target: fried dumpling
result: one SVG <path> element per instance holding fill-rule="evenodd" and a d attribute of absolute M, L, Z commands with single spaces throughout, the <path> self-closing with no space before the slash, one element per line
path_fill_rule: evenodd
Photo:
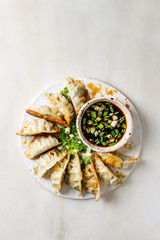
<path fill-rule="evenodd" d="M 120 169 L 122 164 L 122 160 L 118 157 L 117 156 L 110 153 L 103 153 L 97 152 L 98 155 L 105 164 L 108 164 L 116 168 L 119 168 Z"/>
<path fill-rule="evenodd" d="M 31 107 L 30 109 L 26 109 L 26 111 L 27 113 L 36 117 L 43 118 L 49 121 L 54 123 L 59 124 L 66 127 L 68 126 L 67 122 L 63 119 L 63 117 L 62 113 L 59 112 L 57 108 L 48 106 L 49 105 L 39 105 L 37 106 Z"/>
<path fill-rule="evenodd" d="M 117 177 L 109 167 L 105 165 L 104 164 L 98 155 L 95 152 L 93 160 L 96 171 L 98 175 L 104 182 L 106 184 L 109 186 L 110 185 L 115 185 L 123 183 L 121 179 Z"/>
<path fill-rule="evenodd" d="M 57 138 L 56 138 L 51 135 L 44 135 L 40 136 L 35 136 L 31 141 L 26 147 L 25 152 L 26 157 L 30 159 L 31 159 L 54 147 L 58 146 L 60 143 Z"/>
<path fill-rule="evenodd" d="M 17 132 L 17 135 L 30 136 L 39 134 L 44 133 L 56 133 L 60 131 L 60 128 L 56 125 L 53 124 L 53 123 L 46 121 L 48 120 L 42 119 L 30 119 L 26 121 L 23 125 L 21 130 Z"/>
<path fill-rule="evenodd" d="M 50 101 L 50 103 L 54 105 L 61 113 L 62 115 L 63 113 L 64 118 L 68 124 L 68 126 L 74 117 L 74 110 L 72 105 L 62 94 L 58 93 L 46 93 L 45 95 L 47 96 Z"/>
<path fill-rule="evenodd" d="M 119 153 L 118 152 L 115 156 L 115 154 L 107 153 L 102 153 L 98 152 L 97 154 L 99 155 L 102 161 L 106 164 L 112 165 L 111 166 L 116 168 L 123 169 L 127 168 L 130 164 L 139 160 L 138 158 L 132 158 Z"/>
<path fill-rule="evenodd" d="M 62 182 L 65 174 L 65 170 L 70 159 L 70 153 L 68 153 L 62 160 L 57 162 L 56 164 L 51 170 L 50 180 L 52 185 L 56 190 L 55 193 L 57 194 L 59 191 L 61 187 Z"/>
<path fill-rule="evenodd" d="M 71 100 L 73 104 L 76 115 L 77 115 L 79 111 L 84 104 L 86 100 L 85 96 L 86 92 L 84 84 L 79 80 L 75 80 L 69 77 L 67 79 L 68 84 L 67 85 L 70 97 L 71 97 Z"/>
<path fill-rule="evenodd" d="M 139 158 L 135 158 L 128 156 L 125 155 L 120 153 L 115 154 L 118 156 L 116 157 L 118 157 L 122 160 L 121 167 L 123 169 L 124 169 L 128 168 L 131 164 L 136 162 L 139 161 Z"/>
<path fill-rule="evenodd" d="M 91 159 L 90 158 L 90 162 L 86 165 L 85 166 L 85 167 L 83 171 L 83 177 L 82 182 L 83 180 L 83 185 L 87 191 L 88 192 L 89 192 L 95 195 L 96 201 L 98 201 L 100 197 L 100 188 L 98 179 L 93 163 Z"/>
<path fill-rule="evenodd" d="M 81 166 L 79 157 L 77 153 L 74 153 L 76 154 L 72 157 L 71 158 L 68 165 L 67 169 L 68 171 L 69 183 L 72 188 L 74 188 L 80 192 L 79 196 L 80 194 L 81 196 L 82 187 L 81 180 L 82 182 L 82 177 Z"/>
<path fill-rule="evenodd" d="M 35 175 L 37 175 L 37 177 L 42 178 L 46 172 L 50 169 L 59 161 L 60 161 L 66 156 L 67 152 L 66 150 L 62 151 L 58 151 L 57 149 L 53 149 L 41 155 L 39 159 L 36 160 L 34 165 L 33 168 Z"/>

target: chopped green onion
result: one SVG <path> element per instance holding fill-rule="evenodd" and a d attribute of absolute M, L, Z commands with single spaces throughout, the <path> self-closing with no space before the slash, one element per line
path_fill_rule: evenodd
<path fill-rule="evenodd" d="M 68 134 L 70 134 L 70 127 L 66 127 L 65 129 L 65 133 Z"/>
<path fill-rule="evenodd" d="M 91 111 L 91 116 L 92 118 L 96 118 L 96 112 L 95 111 Z"/>
<path fill-rule="evenodd" d="M 99 131 L 95 131 L 94 135 L 96 136 L 94 137 L 97 137 L 99 133 L 97 132 Z"/>
<path fill-rule="evenodd" d="M 109 120 L 107 119 L 110 118 L 110 116 L 105 116 L 104 119 L 105 121 Z"/>
<path fill-rule="evenodd" d="M 103 137 L 102 136 L 100 140 L 102 144 L 103 141 Z"/>
<path fill-rule="evenodd" d="M 106 110 L 103 115 L 104 117 L 107 116 L 108 116 L 108 112 Z"/>
<path fill-rule="evenodd" d="M 102 112 L 100 111 L 98 111 L 98 117 L 101 117 L 102 116 Z"/>
<path fill-rule="evenodd" d="M 96 105 L 94 108 L 95 111 L 98 111 L 100 107 Z"/>
<path fill-rule="evenodd" d="M 112 136 L 114 137 L 116 135 L 114 131 L 111 131 Z"/>
<path fill-rule="evenodd" d="M 109 124 L 106 122 L 100 122 L 106 126 Z"/>
<path fill-rule="evenodd" d="M 116 138 L 118 135 L 118 133 L 116 133 L 114 137 Z"/>
<path fill-rule="evenodd" d="M 86 118 L 83 118 L 83 123 L 85 126 L 86 120 Z"/>
<path fill-rule="evenodd" d="M 73 149 L 70 149 L 68 150 L 71 155 L 75 155 L 73 154 L 75 153 Z"/>
<path fill-rule="evenodd" d="M 102 112 L 104 109 L 104 107 L 100 107 L 98 111 Z"/>
<path fill-rule="evenodd" d="M 105 133 L 106 132 L 102 132 L 98 135 L 100 135 L 101 138 Z"/>
<path fill-rule="evenodd" d="M 66 98 L 68 99 L 67 93 L 66 95 L 63 90 L 60 91 L 61 95 L 62 95 Z"/>
<path fill-rule="evenodd" d="M 72 133 L 75 135 L 73 136 L 78 136 L 78 133 L 76 132 Z"/>
<path fill-rule="evenodd" d="M 127 129 L 126 123 L 125 125 L 123 122 L 122 127 L 122 128 Z"/>
<path fill-rule="evenodd" d="M 85 165 L 87 165 L 89 163 L 90 159 L 90 157 L 83 156 L 82 158 Z"/>
<path fill-rule="evenodd" d="M 95 119 L 98 121 L 101 121 L 103 119 L 99 117 Z"/>
<path fill-rule="evenodd" d="M 113 114 L 114 111 L 112 105 L 110 106 L 110 110 Z"/>
<path fill-rule="evenodd" d="M 121 138 L 122 134 L 120 132 L 117 137 L 117 138 Z"/>
<path fill-rule="evenodd" d="M 124 115 L 123 117 L 120 118 L 119 122 L 122 123 L 125 119 Z"/>
<path fill-rule="evenodd" d="M 105 128 L 113 129 L 111 125 L 107 125 L 107 127 Z"/>
<path fill-rule="evenodd" d="M 90 128 L 86 128 L 86 132 L 89 133 L 90 133 Z"/>
<path fill-rule="evenodd" d="M 104 126 L 101 122 L 98 126 L 98 128 L 102 129 Z"/>
<path fill-rule="evenodd" d="M 120 132 L 119 131 L 118 129 L 115 129 L 115 132 L 116 134 Z"/>
<path fill-rule="evenodd" d="M 108 143 L 108 146 L 112 146 L 116 144 L 115 142 L 111 142 L 113 143 Z"/>
<path fill-rule="evenodd" d="M 113 135 L 109 134 L 105 136 L 108 138 L 112 138 L 112 136 Z"/>
<path fill-rule="evenodd" d="M 125 178 L 127 176 L 121 173 L 120 173 L 116 176 L 120 178 Z"/>
<path fill-rule="evenodd" d="M 91 133 L 92 135 L 95 131 L 96 130 L 95 127 L 91 127 Z"/>
<path fill-rule="evenodd" d="M 68 93 L 68 88 L 66 86 L 64 89 L 64 93 Z"/>

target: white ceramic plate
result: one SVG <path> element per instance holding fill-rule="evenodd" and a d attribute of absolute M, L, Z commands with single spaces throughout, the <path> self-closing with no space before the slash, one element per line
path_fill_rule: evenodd
<path fill-rule="evenodd" d="M 93 96 L 96 91 L 97 93 L 94 97 L 105 97 L 109 96 L 122 102 L 123 104 L 128 106 L 131 113 L 133 117 L 133 133 L 128 143 L 123 147 L 119 151 L 124 154 L 135 157 L 135 158 L 139 156 L 140 151 L 141 147 L 142 137 L 141 126 L 137 111 L 133 105 L 124 95 L 114 88 L 108 84 L 104 82 L 92 79 L 86 78 L 77 78 L 84 83 L 89 92 Z M 24 154 L 25 146 L 33 137 L 20 136 L 21 147 L 25 163 L 28 169 L 40 184 L 53 193 L 55 190 L 50 183 L 50 181 L 44 178 L 40 179 L 35 176 L 32 169 L 35 160 L 30 160 L 26 158 Z M 48 92 L 60 92 L 66 85 L 66 81 L 60 81 L 62 82 L 55 83 L 51 86 L 43 91 L 34 98 L 32 102 L 28 107 L 45 104 L 49 106 L 49 102 L 43 93 Z M 94 198 L 94 195 L 87 193 L 84 189 L 81 196 L 78 195 L 78 191 L 71 189 L 67 184 L 63 183 L 60 191 L 57 195 L 68 198 L 77 199 L 85 199 Z M 101 183 L 100 182 L 101 190 L 101 196 L 105 193 L 110 192 L 118 186 L 112 186 L 108 187 Z M 119 170 L 120 173 L 127 175 L 123 181 L 125 181 L 128 176 L 134 168 L 135 164 L 124 170 Z M 22 125 L 27 119 L 34 118 L 28 114 L 24 113 L 22 120 Z"/>

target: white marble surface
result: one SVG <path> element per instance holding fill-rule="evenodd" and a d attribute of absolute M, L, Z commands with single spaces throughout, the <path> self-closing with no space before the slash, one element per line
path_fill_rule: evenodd
<path fill-rule="evenodd" d="M 87 240 L 106 239 L 133 240 L 137 239 L 158 240 L 160 235 L 160 192 L 159 188 L 160 170 L 159 148 L 160 118 L 159 106 L 160 100 L 160 6 L 160 0 L 121 0 L 44 0 L 0 0 L 0 103 L 1 107 L 0 142 L 1 163 L 0 168 L 0 239 L 5 240 L 52 240 Z M 143 131 L 143 145 L 141 155 L 141 160 L 123 186 L 103 197 L 98 203 L 93 200 L 82 201 L 63 199 L 53 195 L 40 186 L 31 176 L 24 165 L 18 143 L 18 138 L 15 134 L 20 122 L 24 108 L 33 97 L 42 89 L 55 81 L 62 80 L 66 75 L 97 78 L 105 81 L 116 87 L 129 97 L 136 107 L 141 119 Z"/>

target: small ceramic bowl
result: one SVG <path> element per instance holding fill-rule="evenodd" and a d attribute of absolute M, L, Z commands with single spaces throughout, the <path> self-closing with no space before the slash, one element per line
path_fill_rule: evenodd
<path fill-rule="evenodd" d="M 89 147 L 93 150 L 99 152 L 111 152 L 116 150 L 120 148 L 127 143 L 130 138 L 132 134 L 133 128 L 133 120 L 130 112 L 126 106 L 119 101 L 118 100 L 114 100 L 114 98 L 108 98 L 102 97 L 104 98 L 99 98 L 93 99 L 84 104 L 83 106 L 80 110 L 77 117 L 76 124 L 78 133 L 82 141 Z M 94 145 L 87 140 L 84 136 L 82 131 L 81 124 L 82 118 L 85 112 L 91 105 L 96 103 L 99 102 L 105 102 L 103 101 L 112 103 L 116 106 L 122 111 L 126 119 L 126 122 L 127 128 L 125 133 L 121 139 L 115 145 L 106 147 L 102 147 Z"/>

